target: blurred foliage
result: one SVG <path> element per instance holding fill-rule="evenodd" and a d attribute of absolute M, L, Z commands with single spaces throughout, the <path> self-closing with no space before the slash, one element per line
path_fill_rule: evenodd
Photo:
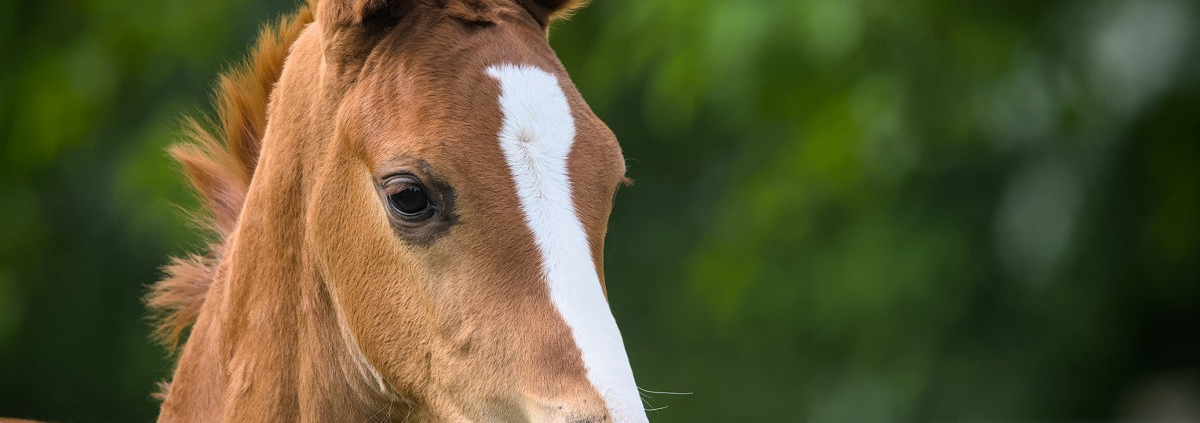
<path fill-rule="evenodd" d="M 1200 416 L 1200 24 L 1200 6 L 1185 0 L 966 1 L 924 0 L 600 0 L 552 31 L 552 43 L 589 103 L 620 137 L 636 185 L 621 190 L 605 252 L 610 294 L 642 388 L 693 395 L 648 394 L 652 421 L 822 422 L 1094 420 Z M 292 1 L 1 0 L 0 10 L 0 233 L 0 414 L 79 422 L 153 421 L 156 404 L 148 395 L 171 366 L 149 339 L 140 298 L 168 255 L 200 245 L 176 206 L 195 207 L 164 150 L 177 136 L 181 114 L 206 109 L 206 93 L 217 72 L 245 51 L 258 24 L 292 8 Z"/>

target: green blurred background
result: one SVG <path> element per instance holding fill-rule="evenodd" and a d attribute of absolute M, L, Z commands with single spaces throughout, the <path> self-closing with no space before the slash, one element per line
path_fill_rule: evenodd
<path fill-rule="evenodd" d="M 621 190 L 606 249 L 609 290 L 641 387 L 692 395 L 650 394 L 654 422 L 970 422 L 1200 419 L 1200 4 L 1183 0 L 965 1 L 931 0 L 598 0 L 552 33 L 552 42 L 585 97 L 621 138 L 636 185 Z M 168 255 L 199 249 L 202 238 L 179 211 L 197 206 L 163 149 L 178 139 L 182 114 L 209 111 L 208 90 L 217 73 L 244 53 L 260 23 L 293 9 L 294 1 L 3 0 L 0 4 L 0 408 L 0 414 L 87 423 L 153 421 L 157 404 L 149 395 L 171 369 L 166 353 L 149 341 L 142 297 Z"/>

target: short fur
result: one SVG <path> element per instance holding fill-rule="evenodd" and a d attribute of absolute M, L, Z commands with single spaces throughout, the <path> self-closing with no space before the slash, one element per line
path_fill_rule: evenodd
<path fill-rule="evenodd" d="M 205 253 L 172 259 L 147 299 L 156 316 L 158 337 L 174 350 L 187 331 L 173 378 L 165 393 L 159 422 L 368 421 L 611 421 L 601 396 L 590 384 L 572 333 L 549 299 L 532 233 L 522 220 L 512 179 L 496 139 L 501 124 L 497 101 L 499 87 L 483 70 L 491 64 L 518 63 L 541 68 L 559 79 L 575 121 L 576 137 L 568 162 L 573 201 L 601 280 L 603 238 L 617 185 L 624 180 L 624 163 L 614 136 L 584 103 L 546 41 L 547 25 L 585 3 L 577 0 L 313 0 L 293 16 L 263 30 L 251 58 L 224 75 L 216 89 L 217 121 L 187 120 L 187 140 L 171 150 L 201 198 L 209 216 L 201 222 L 217 236 Z M 432 235 L 391 222 L 380 192 L 383 181 L 398 172 L 413 174 L 454 206 L 453 228 Z"/>
<path fill-rule="evenodd" d="M 255 168 L 267 119 L 266 112 L 271 90 L 278 79 L 289 50 L 303 28 L 313 21 L 312 9 L 319 0 L 309 0 L 310 5 L 301 7 L 295 14 L 261 30 L 251 54 L 243 62 L 221 75 L 214 93 L 219 127 L 218 132 L 208 129 L 207 118 L 185 118 L 185 141 L 171 148 L 171 155 L 179 162 L 193 187 L 202 198 L 206 212 L 196 222 L 202 227 L 218 235 L 219 239 L 209 244 L 207 253 L 172 258 L 164 270 L 166 277 L 154 285 L 146 301 L 154 313 L 156 338 L 172 349 L 176 347 L 183 333 L 195 320 L 214 273 L 214 262 L 218 260 L 222 245 L 235 224 Z M 530 2 L 548 11 L 546 17 L 551 20 L 567 18 L 591 0 L 554 0 L 546 1 L 520 0 Z M 360 24 L 366 10 L 383 6 L 385 0 L 358 0 L 339 12 L 346 13 Z M 332 2 L 346 7 L 346 2 Z"/>

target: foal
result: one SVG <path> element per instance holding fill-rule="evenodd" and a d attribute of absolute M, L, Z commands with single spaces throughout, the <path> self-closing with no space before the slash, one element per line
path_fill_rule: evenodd
<path fill-rule="evenodd" d="M 211 226 L 219 236 L 209 254 L 174 260 L 148 301 L 160 311 L 162 335 L 172 345 L 191 327 L 171 383 L 166 387 L 159 422 L 319 422 L 418 421 L 447 422 L 647 422 L 621 337 L 603 292 L 602 247 L 615 190 L 624 180 L 624 161 L 616 139 L 580 97 L 547 41 L 547 26 L 582 4 L 579 0 L 312 0 L 294 16 L 264 34 L 247 64 L 225 76 L 218 89 L 219 131 L 213 134 L 193 124 L 192 141 L 173 150 L 212 214 Z"/>

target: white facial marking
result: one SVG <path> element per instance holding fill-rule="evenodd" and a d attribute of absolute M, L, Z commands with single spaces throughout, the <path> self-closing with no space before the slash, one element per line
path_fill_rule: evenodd
<path fill-rule="evenodd" d="M 575 212 L 568 169 L 568 156 L 575 138 L 575 126 L 570 107 L 556 77 L 538 68 L 529 66 L 500 65 L 488 67 L 488 74 L 500 82 L 501 94 L 499 101 L 503 117 L 499 141 L 513 176 L 524 214 L 542 255 L 544 273 L 553 303 L 571 330 L 582 356 L 588 379 L 604 400 L 614 423 L 647 422 L 620 333 L 603 294 L 585 232 Z"/>

